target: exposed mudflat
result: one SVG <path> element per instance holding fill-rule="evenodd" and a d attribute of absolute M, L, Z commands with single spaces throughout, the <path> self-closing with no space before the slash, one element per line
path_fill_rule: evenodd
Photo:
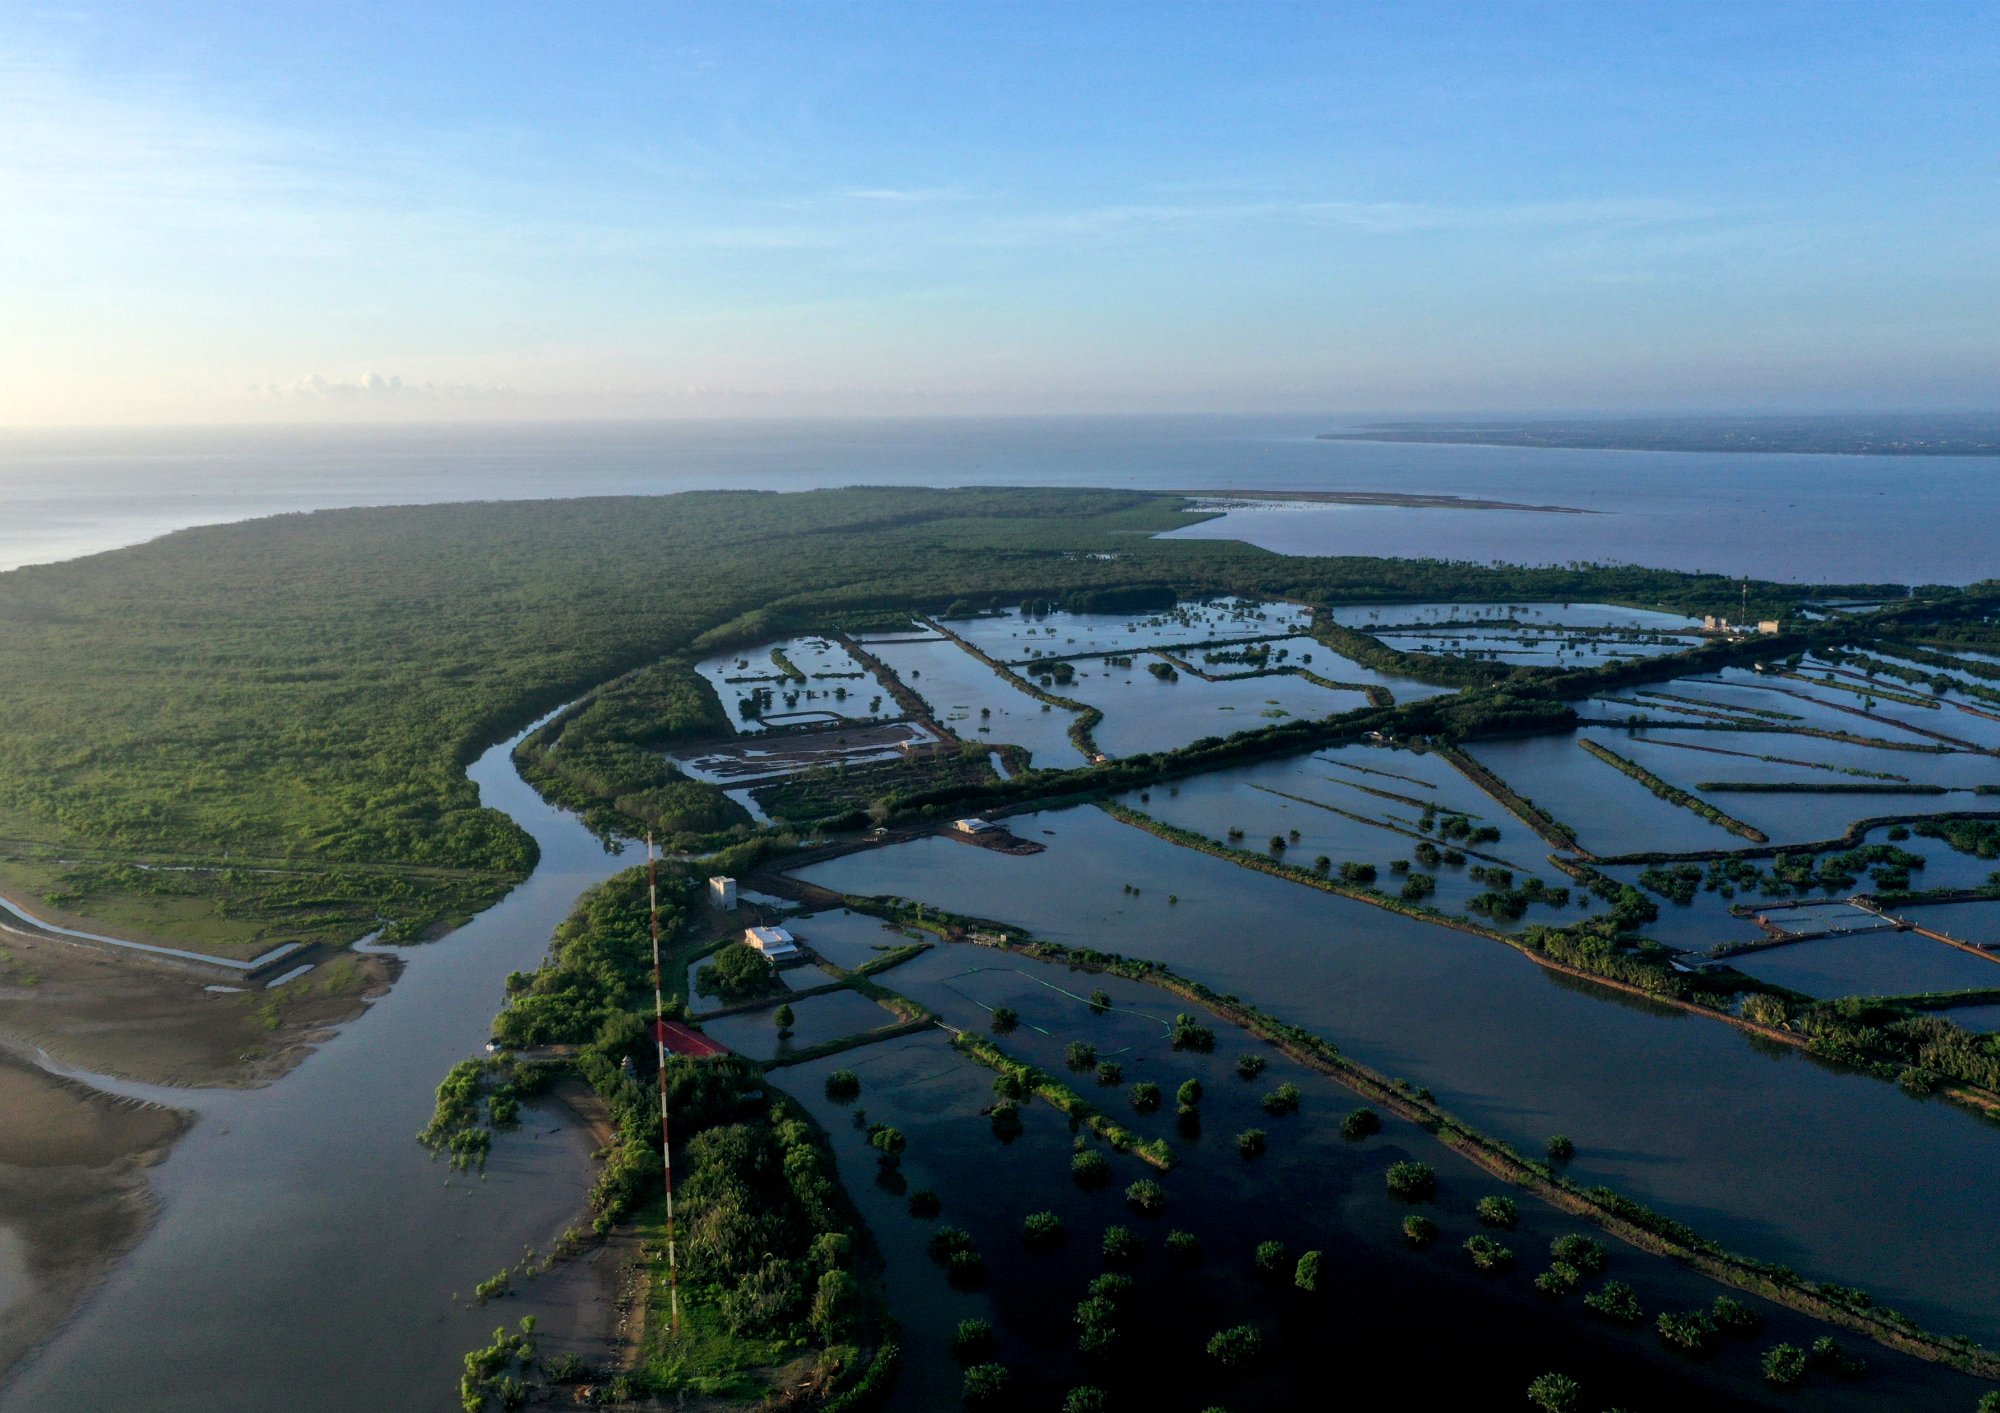
<path fill-rule="evenodd" d="M 46 1072 L 24 1060 L 0 1050 L 0 1373 L 8 1368 L 55 1327 L 151 1222 L 153 1203 L 144 1169 L 163 1158 L 192 1121 L 183 1111 L 108 1095 Z"/>

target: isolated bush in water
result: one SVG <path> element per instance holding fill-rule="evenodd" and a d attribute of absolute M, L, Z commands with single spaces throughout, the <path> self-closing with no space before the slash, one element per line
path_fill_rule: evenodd
<path fill-rule="evenodd" d="M 1776 1387 L 1789 1389 L 1797 1387 L 1805 1378 L 1808 1363 L 1806 1351 L 1797 1345 L 1780 1342 L 1765 1352 L 1761 1362 L 1762 1373 L 1765 1380 Z"/>
<path fill-rule="evenodd" d="M 973 1240 L 968 1232 L 953 1226 L 943 1226 L 933 1231 L 926 1244 L 926 1251 L 931 1259 L 941 1265 L 947 1265 L 953 1255 L 975 1249 Z"/>
<path fill-rule="evenodd" d="M 1002 1006 L 994 1009 L 990 1018 L 990 1028 L 997 1033 L 1007 1033 L 1017 1028 L 1019 1021 L 1019 1013 L 1009 1007 Z"/>
<path fill-rule="evenodd" d="M 910 1194 L 908 1201 L 908 1209 L 911 1215 L 920 1218 L 927 1219 L 936 1217 L 941 1212 L 941 1199 L 935 1191 L 928 1189 L 918 1189 Z"/>
<path fill-rule="evenodd" d="M 1200 1104 L 1204 1091 L 1199 1080 L 1191 1078 L 1182 1083 L 1177 1090 L 1177 1102 L 1183 1108 L 1191 1108 Z"/>
<path fill-rule="evenodd" d="M 1309 1250 L 1300 1257 L 1294 1271 L 1294 1284 L 1299 1290 L 1309 1293 L 1316 1293 L 1319 1288 L 1323 1263 L 1323 1253 L 1316 1250 Z"/>
<path fill-rule="evenodd" d="M 1115 1061 L 1099 1061 L 1096 1067 L 1097 1082 L 1100 1086 L 1115 1087 L 1122 1084 L 1124 1075 L 1122 1066 Z"/>
<path fill-rule="evenodd" d="M 1412 1201 L 1428 1199 L 1436 1191 L 1436 1174 L 1428 1165 L 1414 1160 L 1404 1160 L 1393 1165 L 1387 1170 L 1386 1179 L 1389 1192 L 1399 1199 Z"/>
<path fill-rule="evenodd" d="M 1139 1238 L 1128 1228 L 1121 1225 L 1114 1225 L 1107 1228 L 1103 1236 L 1101 1246 L 1102 1254 L 1107 1263 L 1115 1265 L 1129 1265 L 1137 1262 L 1143 1256 L 1143 1248 Z"/>
<path fill-rule="evenodd" d="M 1548 1156 L 1551 1163 L 1567 1162 L 1574 1157 L 1576 1149 L 1572 1140 L 1564 1135 L 1556 1135 L 1551 1137 L 1548 1143 Z"/>
<path fill-rule="evenodd" d="M 1528 1386 L 1527 1395 L 1530 1401 L 1546 1413 L 1575 1413 L 1580 1404 L 1581 1389 L 1576 1381 L 1561 1373 L 1551 1372 L 1536 1377 Z"/>
<path fill-rule="evenodd" d="M 1287 1081 L 1262 1099 L 1262 1106 L 1267 1114 L 1275 1117 L 1295 1114 L 1299 1111 L 1302 1095 L 1298 1085 Z"/>
<path fill-rule="evenodd" d="M 1093 1067 L 1096 1063 L 1096 1048 L 1094 1044 L 1082 1041 L 1073 1041 L 1067 1045 L 1065 1054 L 1066 1064 L 1073 1071 L 1080 1071 Z"/>
<path fill-rule="evenodd" d="M 1220 1331 L 1208 1341 L 1207 1350 L 1211 1357 L 1226 1368 L 1238 1368 L 1251 1362 L 1262 1352 L 1263 1338 L 1257 1327 L 1245 1324 Z"/>
<path fill-rule="evenodd" d="M 1125 1192 L 1126 1203 L 1135 1211 L 1145 1216 L 1159 1216 L 1166 1204 L 1166 1194 L 1160 1184 L 1150 1179 L 1141 1179 L 1129 1185 Z"/>
<path fill-rule="evenodd" d="M 1341 1127 L 1342 1136 L 1347 1139 L 1358 1141 L 1379 1132 L 1381 1127 L 1381 1120 L 1373 1110 L 1363 1107 L 1353 1111 L 1343 1119 Z"/>
<path fill-rule="evenodd" d="M 1276 1276 L 1281 1274 L 1286 1263 L 1286 1249 L 1284 1243 L 1274 1240 L 1261 1243 L 1255 1248 L 1253 1256 L 1254 1264 L 1260 1273 L 1267 1276 Z"/>
<path fill-rule="evenodd" d="M 858 1097 L 861 1091 L 861 1084 L 857 1075 L 852 1070 L 835 1070 L 827 1076 L 825 1082 L 825 1093 L 827 1098 L 836 1102 L 849 1102 Z"/>
<path fill-rule="evenodd" d="M 1243 1158 L 1249 1159 L 1261 1156 L 1267 1149 L 1267 1136 L 1264 1130 L 1253 1128 L 1239 1133 L 1236 1137 L 1236 1142 L 1239 1153 Z"/>
<path fill-rule="evenodd" d="M 1104 1413 L 1108 1405 L 1105 1391 L 1092 1385 L 1080 1385 L 1069 1390 L 1062 1406 L 1062 1413 Z"/>
<path fill-rule="evenodd" d="M 959 1321 L 952 1345 L 952 1357 L 962 1366 L 983 1362 L 989 1359 L 996 1347 L 994 1328 L 989 1321 L 977 1317 Z"/>
<path fill-rule="evenodd" d="M 1552 1298 L 1559 1298 L 1573 1292 L 1580 1285 L 1581 1275 L 1577 1268 L 1567 1263 L 1556 1261 L 1547 1270 L 1536 1277 L 1533 1283 L 1537 1291 Z"/>
<path fill-rule="evenodd" d="M 1202 1258 L 1202 1249 L 1198 1238 L 1191 1232 L 1176 1229 L 1169 1232 L 1165 1242 L 1167 1255 L 1170 1263 L 1181 1269 L 1189 1269 L 1199 1264 Z"/>
<path fill-rule="evenodd" d="M 1253 1053 L 1246 1053 L 1238 1059 L 1236 1068 L 1240 1077 L 1246 1081 L 1255 1079 L 1267 1067 L 1267 1060 L 1265 1056 Z"/>
<path fill-rule="evenodd" d="M 990 1363 L 972 1366 L 964 1372 L 963 1397 L 966 1406 L 977 1409 L 996 1409 L 1004 1406 L 1010 1381 L 1010 1372 L 1004 1365 Z"/>
<path fill-rule="evenodd" d="M 1027 1215 L 1023 1222 L 1023 1242 L 1030 1250 L 1043 1251 L 1053 1250 L 1065 1241 L 1065 1227 L 1059 1216 L 1050 1210 Z"/>
<path fill-rule="evenodd" d="M 1587 1276 L 1597 1274 L 1605 1268 L 1608 1258 L 1604 1247 L 1593 1238 L 1579 1234 L 1568 1234 L 1552 1240 L 1549 1253 L 1555 1260 L 1571 1265 Z"/>
<path fill-rule="evenodd" d="M 1468 1238 L 1464 1244 L 1464 1249 L 1471 1258 L 1475 1268 L 1484 1273 L 1493 1273 L 1506 1269 L 1512 1265 L 1515 1255 L 1510 1249 L 1488 1237 L 1477 1234 Z"/>
<path fill-rule="evenodd" d="M 1584 1305 L 1594 1313 L 1615 1323 L 1637 1326 L 1643 1319 L 1643 1311 L 1632 1288 L 1621 1281 L 1610 1280 L 1598 1291 L 1584 1297 Z"/>
<path fill-rule="evenodd" d="M 1071 1173 L 1078 1186 L 1090 1190 L 1101 1188 L 1110 1182 L 1111 1166 L 1104 1154 L 1096 1150 L 1086 1150 L 1075 1154 L 1072 1159 Z"/>
<path fill-rule="evenodd" d="M 1738 1338 L 1747 1338 L 1755 1334 L 1762 1326 L 1762 1316 L 1757 1310 L 1725 1295 L 1718 1295 L 1712 1304 L 1711 1316 L 1719 1332 Z"/>
<path fill-rule="evenodd" d="M 1439 1230 L 1435 1222 L 1425 1216 L 1413 1214 L 1403 1218 L 1402 1227 L 1405 1242 L 1414 1249 L 1422 1249 L 1436 1240 Z"/>
<path fill-rule="evenodd" d="M 1143 1115 L 1157 1111 L 1161 1104 L 1161 1091 L 1157 1083 L 1145 1081 L 1134 1083 L 1129 1091 L 1131 1103 L 1135 1111 Z"/>
<path fill-rule="evenodd" d="M 1706 1311 L 1697 1310 L 1686 1312 L 1664 1312 L 1656 1318 L 1656 1331 L 1664 1341 L 1686 1351 L 1696 1353 L 1705 1351 L 1712 1343 L 1716 1334 L 1716 1326 Z"/>
<path fill-rule="evenodd" d="M 1502 1196 L 1489 1196 L 1481 1199 L 1476 1206 L 1476 1215 L 1481 1224 L 1501 1229 L 1513 1229 L 1517 1223 L 1518 1217 L 1517 1207 L 1513 1199 Z"/>

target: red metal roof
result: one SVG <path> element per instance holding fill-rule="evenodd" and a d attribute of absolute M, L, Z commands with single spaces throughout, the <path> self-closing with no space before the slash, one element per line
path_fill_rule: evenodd
<path fill-rule="evenodd" d="M 668 1052 L 673 1055 L 698 1058 L 729 1053 L 727 1048 L 698 1031 L 678 1022 L 662 1020 L 655 1023 L 655 1039 L 662 1042 Z"/>

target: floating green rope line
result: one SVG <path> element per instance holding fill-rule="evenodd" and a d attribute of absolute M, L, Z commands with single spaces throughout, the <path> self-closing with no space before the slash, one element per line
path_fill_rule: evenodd
<path fill-rule="evenodd" d="M 939 983 L 954 993 L 991 1013 L 996 1009 L 952 985 L 952 981 L 973 975 L 990 972 L 1009 972 L 1022 976 L 1038 985 L 1058 992 L 1096 1010 L 1090 999 L 1016 967 L 982 967 L 967 970 L 944 979 Z M 1158 1016 L 1131 1008 L 1108 1006 L 1102 1010 L 1131 1014 L 1161 1025 L 1164 1035 L 1173 1034 L 1173 1026 Z M 1024 1021 L 1028 1028 L 1053 1039 L 1052 1033 L 1040 1027 Z M 1106 1053 L 1106 1057 L 1128 1053 L 1134 1047 L 1130 1045 Z"/>

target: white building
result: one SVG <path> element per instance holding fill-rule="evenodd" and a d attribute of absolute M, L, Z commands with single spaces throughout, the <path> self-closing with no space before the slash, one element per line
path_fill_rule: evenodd
<path fill-rule="evenodd" d="M 954 820 L 954 827 L 961 832 L 969 834 L 980 834 L 997 830 L 1001 827 L 996 823 L 975 817 Z"/>
<path fill-rule="evenodd" d="M 799 956 L 799 950 L 794 937 L 782 927 L 757 926 L 746 929 L 743 938 L 744 943 L 758 950 L 769 960 L 777 961 Z"/>
<path fill-rule="evenodd" d="M 711 877 L 708 881 L 710 903 L 723 911 L 734 911 L 738 905 L 736 879 L 729 877 Z"/>

